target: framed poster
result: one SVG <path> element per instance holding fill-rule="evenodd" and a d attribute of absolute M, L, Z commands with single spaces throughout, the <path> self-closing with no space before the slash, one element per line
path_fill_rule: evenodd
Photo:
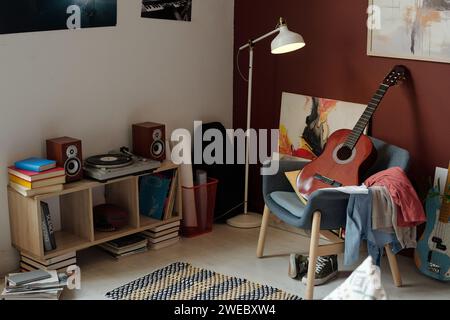
<path fill-rule="evenodd" d="M 141 17 L 146 18 L 163 19 L 170 20 L 187 21 L 191 21 L 192 9 L 192 0 L 142 0 L 142 6 Z"/>
<path fill-rule="evenodd" d="M 56 30 L 114 26 L 117 24 L 117 0 L 2 0 L 0 3 L 0 34 L 18 33 L 27 32 Z"/>
<path fill-rule="evenodd" d="M 368 36 L 367 53 L 371 56 L 377 56 L 450 63 L 450 0 L 369 0 L 369 22 L 373 23 L 368 29 Z"/>
<path fill-rule="evenodd" d="M 336 131 L 340 129 L 353 129 L 356 124 L 366 109 L 366 105 L 352 103 L 283 92 L 279 130 L 279 149 L 280 157 L 285 158 L 293 157 L 308 160 L 312 160 L 321 154 L 329 136 Z"/>

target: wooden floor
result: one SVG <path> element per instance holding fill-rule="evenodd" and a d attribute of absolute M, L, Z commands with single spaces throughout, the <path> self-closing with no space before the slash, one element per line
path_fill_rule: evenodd
<path fill-rule="evenodd" d="M 216 225 L 212 233 L 192 239 L 183 239 L 177 244 L 171 247 L 157 251 L 151 251 L 116 261 L 101 250 L 93 248 L 78 253 L 78 259 L 82 274 L 82 289 L 77 291 L 65 290 L 62 299 L 103 299 L 106 292 L 154 271 L 171 263 L 179 261 L 188 262 L 194 265 L 228 275 L 246 278 L 252 281 L 270 285 L 301 296 L 305 293 L 305 287 L 300 281 L 289 278 L 287 274 L 289 252 L 304 252 L 308 244 L 308 238 L 269 227 L 265 254 L 269 257 L 261 259 L 255 258 L 255 252 L 259 229 L 250 229 L 246 230 L 232 228 L 225 225 Z M 416 269 L 412 259 L 400 256 L 399 263 L 404 285 L 402 288 L 394 288 L 386 259 L 382 263 L 382 281 L 390 299 L 450 299 L 450 285 L 438 282 L 421 275 Z M 339 277 L 325 285 L 316 287 L 315 294 L 315 299 L 321 299 L 343 282 L 352 268 L 343 268 L 341 262 Z"/>

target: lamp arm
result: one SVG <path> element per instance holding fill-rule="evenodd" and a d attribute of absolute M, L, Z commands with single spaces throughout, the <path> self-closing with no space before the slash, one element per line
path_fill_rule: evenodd
<path fill-rule="evenodd" d="M 248 43 L 244 45 L 239 48 L 239 51 L 241 51 L 245 49 L 250 47 L 252 45 L 263 40 L 280 31 L 280 27 L 277 27 L 275 30 L 271 31 L 268 33 L 255 39 L 251 39 Z"/>

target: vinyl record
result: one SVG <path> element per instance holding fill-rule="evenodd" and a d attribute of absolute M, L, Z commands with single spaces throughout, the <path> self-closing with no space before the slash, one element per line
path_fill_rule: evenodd
<path fill-rule="evenodd" d="M 124 167 L 129 165 L 133 162 L 131 157 L 123 154 L 105 154 L 103 155 L 99 155 L 91 157 L 85 160 L 86 164 L 92 167 L 103 168 L 117 168 Z"/>

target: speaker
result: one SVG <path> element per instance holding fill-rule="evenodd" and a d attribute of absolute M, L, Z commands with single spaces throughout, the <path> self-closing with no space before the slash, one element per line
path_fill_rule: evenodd
<path fill-rule="evenodd" d="M 71 182 L 80 180 L 83 178 L 82 161 L 82 147 L 81 140 L 76 139 L 68 137 L 62 137 L 60 138 L 50 139 L 46 141 L 47 154 L 47 158 L 51 160 L 55 160 L 57 162 L 57 166 L 65 168 L 66 182 Z"/>
<path fill-rule="evenodd" d="M 158 161 L 164 161 L 166 157 L 165 142 L 165 125 L 156 123 L 148 122 L 144 122 L 146 123 L 133 124 L 132 129 L 133 153 L 142 157 Z"/>

